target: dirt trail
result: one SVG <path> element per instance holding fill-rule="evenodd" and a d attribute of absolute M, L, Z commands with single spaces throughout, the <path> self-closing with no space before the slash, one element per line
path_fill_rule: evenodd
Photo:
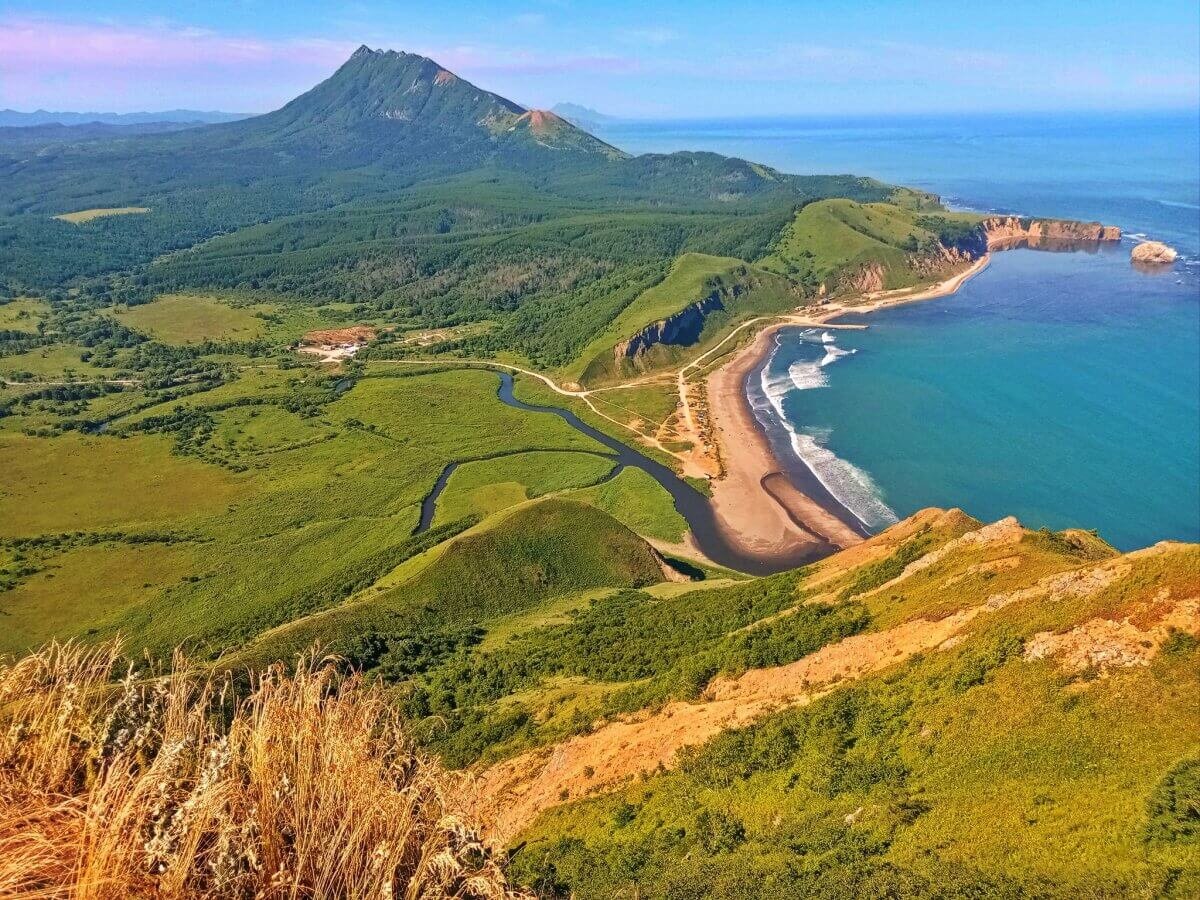
<path fill-rule="evenodd" d="M 655 713 L 641 714 L 606 724 L 589 734 L 573 737 L 555 746 L 532 751 L 494 765 L 482 773 L 477 783 L 479 805 L 495 838 L 507 841 L 549 806 L 612 789 L 640 774 L 671 767 L 680 748 L 703 743 L 725 730 L 745 725 L 778 708 L 806 704 L 831 689 L 838 682 L 856 679 L 942 645 L 981 611 L 976 607 L 936 621 L 917 619 L 881 632 L 853 636 L 788 665 L 750 671 L 735 679 L 715 678 L 700 702 L 674 702 Z"/>
<path fill-rule="evenodd" d="M 957 646 L 970 622 L 1020 601 L 1057 603 L 1066 598 L 1093 598 L 1133 572 L 1133 563 L 1146 556 L 1189 551 L 1188 545 L 1165 542 L 1148 549 L 1096 562 L 1041 578 L 1029 588 L 989 596 L 983 603 L 937 619 L 917 618 L 885 630 L 848 637 L 788 665 L 751 670 L 735 678 L 717 677 L 696 702 L 675 701 L 656 711 L 646 711 L 600 725 L 595 731 L 497 763 L 481 773 L 476 785 L 478 810 L 496 839 L 506 842 L 550 806 L 613 790 L 641 774 L 673 768 L 679 749 L 704 743 L 727 729 L 742 727 L 777 709 L 806 704 L 844 683 L 876 673 L 918 654 Z M 1027 642 L 1026 660 L 1055 657 L 1065 671 L 1147 664 L 1176 630 L 1200 634 L 1200 600 L 1190 591 L 1176 599 L 1166 589 L 1132 605 L 1120 619 L 1091 619 L 1062 633 L 1042 632 Z M 1007 519 L 981 527 L 959 510 L 925 510 L 878 536 L 830 559 L 831 564 L 846 556 L 845 565 L 829 565 L 822 575 L 832 577 L 874 560 L 925 526 L 947 529 L 976 525 L 944 546 L 968 550 L 977 545 L 1001 546 L 1014 542 L 1019 526 Z M 936 563 L 948 555 L 935 550 L 928 554 Z"/>

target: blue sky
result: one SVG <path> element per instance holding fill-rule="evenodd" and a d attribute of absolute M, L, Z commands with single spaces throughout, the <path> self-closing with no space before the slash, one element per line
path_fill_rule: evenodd
<path fill-rule="evenodd" d="M 1190 108 L 1200 105 L 1200 4 L 1192 2 L 1011 2 L 1001 3 L 760 2 L 748 3 L 562 0 L 401 2 L 317 0 L 179 0 L 169 3 L 140 0 L 0 0 L 0 108 L 120 111 L 182 107 L 257 112 L 273 109 L 326 76 L 359 44 L 425 53 L 477 84 L 534 107 L 570 100 L 623 116 L 671 117 Z"/>

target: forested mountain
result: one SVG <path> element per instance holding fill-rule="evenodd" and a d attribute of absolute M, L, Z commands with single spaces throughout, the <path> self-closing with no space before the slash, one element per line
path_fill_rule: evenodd
<path fill-rule="evenodd" d="M 365 205 L 401 204 L 386 216 L 392 222 L 406 219 L 411 186 L 428 183 L 421 202 L 427 205 L 441 180 L 471 173 L 470 184 L 499 178 L 510 198 L 501 211 L 488 209 L 471 219 L 540 220 L 569 211 L 669 207 L 718 211 L 726 218 L 771 211 L 776 225 L 798 203 L 833 195 L 865 200 L 888 200 L 896 189 L 867 178 L 790 176 L 750 162 L 707 153 L 652 154 L 632 158 L 550 112 L 531 110 L 468 83 L 423 56 L 361 47 L 328 79 L 273 113 L 229 123 L 107 142 L 0 142 L 0 270 L 11 291 L 67 286 L 77 280 L 142 265 L 164 252 L 190 247 L 214 235 L 289 216 L 335 209 L 356 221 Z M 82 229 L 51 220 L 53 216 L 88 208 L 149 208 L 152 214 L 100 220 Z M 451 180 L 445 192 L 454 205 L 463 203 L 461 181 Z M 446 216 L 462 221 L 448 202 L 433 219 L 444 233 Z M 405 221 L 399 228 L 409 234 L 422 227 Z M 340 257 L 353 266 L 358 249 Z M 230 272 L 212 282 L 228 284 Z"/>

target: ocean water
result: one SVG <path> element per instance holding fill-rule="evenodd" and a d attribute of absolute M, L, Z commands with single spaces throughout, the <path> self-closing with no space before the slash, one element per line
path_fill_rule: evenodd
<path fill-rule="evenodd" d="M 925 506 L 959 506 L 985 521 L 1013 514 L 1032 527 L 1091 527 L 1119 548 L 1129 549 L 1166 538 L 1200 540 L 1200 127 L 1194 114 L 1108 116 L 640 123 L 605 129 L 605 138 L 635 152 L 693 148 L 744 156 L 793 172 L 855 172 L 934 191 L 955 206 L 980 210 L 1099 220 L 1137 236 L 1093 252 L 1010 251 L 994 254 L 990 267 L 953 296 L 842 320 L 869 324 L 867 331 L 787 329 L 755 385 L 760 417 L 848 509 L 874 529 Z M 1129 250 L 1140 237 L 1164 240 L 1182 252 L 1181 262 L 1159 274 L 1140 273 L 1129 264 Z"/>

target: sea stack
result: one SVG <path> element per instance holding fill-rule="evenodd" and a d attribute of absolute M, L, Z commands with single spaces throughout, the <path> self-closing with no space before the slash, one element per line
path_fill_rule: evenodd
<path fill-rule="evenodd" d="M 1154 241 L 1148 241 L 1137 244 L 1131 251 L 1131 261 L 1138 264 L 1157 265 L 1166 265 L 1174 262 L 1178 255 L 1174 249 L 1163 243 Z"/>

